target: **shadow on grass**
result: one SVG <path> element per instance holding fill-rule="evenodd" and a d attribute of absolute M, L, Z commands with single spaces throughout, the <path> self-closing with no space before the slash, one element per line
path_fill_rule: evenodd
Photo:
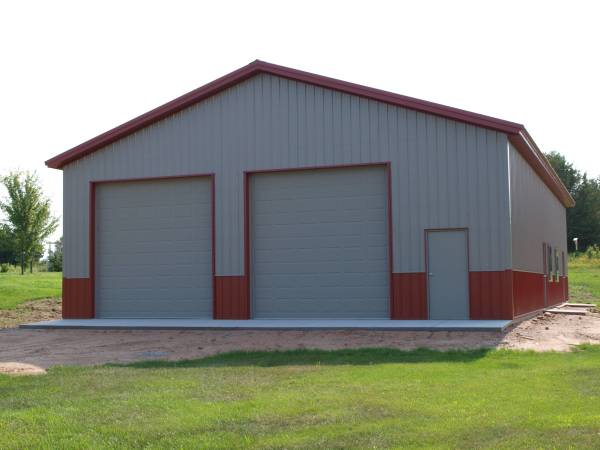
<path fill-rule="evenodd" d="M 439 351 L 427 349 L 419 349 L 407 351 L 385 348 L 364 348 L 362 349 L 332 350 L 316 350 L 264 351 L 245 352 L 241 351 L 224 353 L 199 359 L 174 361 L 156 360 L 139 362 L 127 364 L 108 364 L 113 367 L 124 367 L 145 369 L 164 368 L 226 367 L 231 366 L 249 366 L 266 367 L 304 365 L 366 365 L 396 363 L 421 363 L 444 362 L 469 363 L 485 357 L 491 350 L 486 348 L 471 350 L 461 350 Z"/>

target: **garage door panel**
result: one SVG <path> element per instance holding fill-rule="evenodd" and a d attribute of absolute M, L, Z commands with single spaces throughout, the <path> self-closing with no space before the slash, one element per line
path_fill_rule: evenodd
<path fill-rule="evenodd" d="M 277 297 L 264 300 L 264 307 L 278 313 L 271 318 L 277 318 L 298 317 L 298 310 L 302 311 L 302 318 L 344 318 L 365 319 L 365 297 L 360 295 L 360 292 L 356 293 L 356 297 L 347 296 L 344 300 L 344 310 L 341 317 L 339 307 L 331 303 L 323 303 L 316 311 L 314 307 L 315 302 L 320 301 L 322 297 L 308 296 L 303 298 L 301 294 L 296 294 L 286 297 L 284 291 L 276 293 Z M 387 307 L 379 305 L 379 302 L 374 301 L 367 317 L 387 317 L 388 313 Z M 324 292 L 325 295 L 335 295 L 335 293 Z M 287 301 L 282 303 L 281 298 L 286 298 Z"/>
<path fill-rule="evenodd" d="M 212 247 L 211 182 L 206 178 L 175 179 L 103 184 L 96 187 L 96 308 L 98 317 L 212 317 Z"/>
<path fill-rule="evenodd" d="M 333 235 L 328 238 L 315 237 L 313 238 L 297 238 L 293 240 L 283 237 L 276 239 L 271 239 L 255 251 L 256 258 L 260 260 L 271 261 L 284 259 L 285 256 L 296 256 L 288 254 L 291 248 L 307 257 L 317 259 L 327 256 L 335 260 L 339 259 L 337 253 L 332 253 L 331 249 L 338 249 L 346 259 L 350 257 L 350 252 L 356 252 L 360 250 L 361 253 L 355 253 L 358 259 L 370 259 L 370 255 L 375 255 L 378 259 L 386 256 L 388 250 L 387 246 L 380 243 L 379 237 L 365 237 L 359 244 L 354 237 L 338 236 Z"/>
<path fill-rule="evenodd" d="M 180 254 L 189 253 L 197 255 L 199 260 L 204 261 L 205 257 L 205 253 L 210 253 L 210 251 L 202 252 L 202 254 L 198 254 L 189 251 L 192 240 L 154 241 L 153 249 L 148 249 L 145 242 L 143 240 L 134 242 L 132 239 L 124 239 L 126 242 L 122 245 L 122 249 L 128 253 L 141 254 L 151 254 L 158 252 L 165 254 L 170 252 Z M 117 254 L 121 249 L 113 251 Z"/>
<path fill-rule="evenodd" d="M 173 317 L 172 301 L 167 302 L 157 302 L 153 307 L 153 315 L 141 315 L 137 318 L 154 318 L 158 317 L 177 318 L 187 318 L 183 315 Z M 124 317 L 128 316 L 133 308 L 137 311 L 144 311 L 146 304 L 142 302 L 134 303 L 133 301 L 130 306 L 122 306 L 117 305 L 113 310 L 113 314 L 117 317 L 119 316 Z M 177 298 L 173 301 L 177 301 L 181 303 L 181 308 L 193 309 L 195 305 L 191 302 L 187 303 L 181 302 L 179 298 Z M 139 292 L 135 295 L 149 295 L 145 292 Z M 163 295 L 167 295 L 166 291 Z"/>
<path fill-rule="evenodd" d="M 190 243 L 188 243 L 188 250 L 179 252 L 173 251 L 147 251 L 131 252 L 125 247 L 120 251 L 115 250 L 107 252 L 102 255 L 105 259 L 109 259 L 113 258 L 114 262 L 108 261 L 100 263 L 97 267 L 118 267 L 136 270 L 135 266 L 149 269 L 154 268 L 160 273 L 165 267 L 187 269 L 187 266 L 198 265 L 207 266 L 206 258 L 211 256 L 209 252 L 196 253 L 189 251 Z"/>
<path fill-rule="evenodd" d="M 173 306 L 173 302 L 177 302 L 179 307 L 188 305 L 192 307 L 198 302 L 191 297 L 197 293 L 198 289 L 188 288 L 174 288 L 171 286 L 164 287 L 141 287 L 137 288 L 125 287 L 102 289 L 98 292 L 102 295 L 121 300 L 114 306 L 114 310 L 129 310 L 134 307 L 136 311 L 144 312 L 147 308 L 146 296 L 160 294 L 161 299 L 157 300 L 153 302 L 153 310 L 167 304 L 171 309 Z"/>
<path fill-rule="evenodd" d="M 332 263 L 314 263 L 311 268 L 307 268 L 307 264 L 289 263 L 284 264 L 275 264 L 271 265 L 263 272 L 254 276 L 255 283 L 260 286 L 266 286 L 270 284 L 276 285 L 278 277 L 285 276 L 291 277 L 311 275 L 317 279 L 322 276 L 326 276 L 333 280 L 331 283 L 335 283 L 338 279 L 341 286 L 346 285 L 355 284 L 358 277 L 364 277 L 371 275 L 381 282 L 381 272 L 372 268 L 368 268 L 368 270 L 361 270 L 361 266 L 357 265 L 356 266 L 348 265 L 337 267 L 332 271 Z"/>
<path fill-rule="evenodd" d="M 320 300 L 323 295 L 330 296 L 343 295 L 345 306 L 350 301 L 364 303 L 366 297 L 375 292 L 380 295 L 385 295 L 386 293 L 383 289 L 379 292 L 373 290 L 371 286 L 361 286 L 355 287 L 347 286 L 341 289 L 334 286 L 320 286 L 322 293 L 316 293 L 312 287 L 301 286 L 279 287 L 269 295 L 264 297 L 264 301 L 270 301 L 273 308 L 278 310 L 282 307 L 289 306 L 279 302 L 283 299 L 290 300 L 289 303 L 296 304 L 312 300 Z M 319 310 L 312 308 L 305 310 L 308 314 L 318 314 L 322 309 L 331 307 L 339 313 L 338 305 L 333 302 L 324 302 L 320 305 Z M 381 303 L 381 310 L 385 312 L 388 309 Z M 373 307 L 378 306 L 375 302 Z M 363 315 L 364 313 L 364 304 L 363 306 Z"/>
<path fill-rule="evenodd" d="M 176 286 L 195 286 L 196 278 L 197 277 L 188 275 L 184 276 L 180 275 L 168 276 L 159 273 L 145 274 L 137 274 L 130 273 L 126 276 L 119 276 L 118 273 L 111 277 L 111 284 L 110 289 L 130 289 L 137 288 L 148 289 L 171 288 L 174 290 L 181 289 Z M 195 287 L 196 290 L 201 290 L 202 288 Z"/>
<path fill-rule="evenodd" d="M 293 211 L 289 211 L 289 199 L 283 200 L 279 202 L 266 202 L 261 206 L 259 205 L 253 215 L 258 218 L 264 220 L 265 225 L 272 224 L 280 224 L 287 225 L 294 221 L 302 223 L 339 223 L 340 216 L 346 220 L 360 221 L 364 220 L 364 211 L 378 211 L 386 207 L 385 201 L 379 199 L 371 198 L 360 201 L 349 199 L 345 201 L 333 198 L 328 198 L 327 201 L 320 199 L 311 206 L 310 198 L 306 200 L 306 205 L 301 204 Z M 336 210 L 331 210 L 331 202 L 336 200 L 337 206 Z M 307 212 L 320 212 L 319 216 L 310 215 L 306 215 Z M 299 203 L 297 199 L 294 199 L 294 204 Z M 276 216 L 272 213 L 278 213 Z"/>
<path fill-rule="evenodd" d="M 363 195 L 375 197 L 378 193 L 380 183 L 378 179 L 371 178 L 373 171 L 384 171 L 384 168 L 350 168 L 348 169 L 341 168 L 335 169 L 276 173 L 274 174 L 266 174 L 266 176 L 287 177 L 278 182 L 278 190 L 261 193 L 261 198 L 256 200 L 261 201 L 294 197 L 301 199 L 314 198 L 318 199 L 346 197 L 353 198 L 356 192 L 355 186 L 348 184 L 340 184 L 339 179 L 339 172 L 343 170 L 350 171 L 355 171 L 354 175 L 354 181 L 364 187 Z M 307 185 L 304 181 L 310 178 L 310 185 Z M 362 174 L 357 171 L 363 170 Z"/>
<path fill-rule="evenodd" d="M 370 248 L 365 252 L 362 248 L 357 246 L 346 248 L 342 246 L 323 246 L 322 248 L 314 249 L 306 249 L 304 248 L 296 249 L 296 255 L 289 255 L 289 247 L 284 249 L 278 248 L 256 250 L 254 259 L 258 262 L 268 264 L 290 263 L 294 262 L 294 258 L 301 258 L 305 260 L 311 258 L 324 262 L 332 262 L 337 261 L 340 257 L 347 261 L 358 261 L 362 264 L 372 261 L 378 261 L 387 256 L 387 248 Z M 338 251 L 334 253 L 331 249 L 337 249 Z"/>
<path fill-rule="evenodd" d="M 132 205 L 114 210 L 106 209 L 110 211 L 110 217 L 105 216 L 105 220 L 107 224 L 115 223 L 123 226 L 122 219 L 127 218 L 129 224 L 142 226 L 149 225 L 153 227 L 156 223 L 172 225 L 176 226 L 180 222 L 176 219 L 193 217 L 199 211 L 204 210 L 204 207 L 198 207 L 201 205 L 186 206 L 179 212 L 174 208 L 159 207 L 155 208 L 144 207 L 143 211 L 136 210 L 137 205 L 133 204 Z M 148 222 L 151 218 L 152 222 Z"/>
<path fill-rule="evenodd" d="M 258 250 L 265 250 L 280 249 L 290 245 L 308 249 L 321 245 L 332 248 L 345 248 L 349 246 L 383 245 L 380 242 L 381 238 L 380 236 L 357 232 L 352 234 L 347 230 L 336 233 L 332 232 L 324 234 L 321 227 L 316 227 L 312 229 L 313 236 L 307 231 L 285 233 L 282 229 L 272 233 L 264 233 L 255 235 L 255 241 L 262 238 L 262 241 Z M 357 243 L 356 238 L 357 234 L 369 242 Z M 294 240 L 290 243 L 290 235 L 293 234 Z M 382 223 L 381 226 L 386 226 Z"/>
<path fill-rule="evenodd" d="M 283 236 L 276 238 L 269 237 L 269 241 L 262 242 L 261 248 L 255 250 L 256 255 L 260 255 L 266 252 L 285 252 L 285 250 L 294 249 L 297 251 L 327 249 L 336 249 L 361 248 L 368 247 L 369 251 L 376 249 L 383 249 L 387 255 L 387 245 L 380 243 L 380 237 L 376 236 L 366 236 L 362 243 L 357 243 L 353 236 L 344 236 L 332 234 L 326 238 L 320 237 L 295 237 L 293 241 L 290 238 Z"/>
<path fill-rule="evenodd" d="M 151 218 L 137 220 L 127 216 L 120 219 L 102 220 L 103 227 L 101 232 L 113 234 L 118 233 L 125 234 L 129 233 L 136 237 L 136 233 L 141 233 L 148 234 L 155 233 L 157 238 L 161 240 L 163 239 L 167 240 L 177 236 L 177 232 L 186 233 L 186 236 L 198 235 L 210 228 L 199 224 L 201 226 L 191 228 L 188 224 L 194 217 L 200 214 L 196 210 L 196 214 L 192 215 L 188 218 L 166 219 L 162 220 Z"/>
<path fill-rule="evenodd" d="M 211 267 L 205 264 L 196 264 L 192 262 L 189 263 L 166 261 L 167 257 L 160 255 L 165 262 L 161 263 L 157 261 L 153 263 L 138 264 L 137 258 L 126 258 L 132 262 L 128 264 L 125 262 L 113 265 L 100 265 L 97 269 L 97 273 L 103 273 L 103 277 L 109 282 L 108 278 L 118 277 L 124 275 L 130 277 L 139 275 L 154 276 L 159 276 L 171 273 L 200 273 L 200 271 L 209 271 Z"/>
<path fill-rule="evenodd" d="M 341 273 L 327 273 L 317 274 L 311 273 L 303 274 L 301 273 L 291 276 L 287 273 L 272 273 L 267 276 L 255 278 L 255 287 L 270 287 L 284 289 L 292 289 L 318 286 L 325 287 L 339 287 L 341 292 L 348 288 L 361 288 L 365 287 L 381 289 L 377 291 L 386 295 L 385 286 L 381 287 L 381 281 L 379 276 L 371 274 L 353 274 L 352 280 L 348 280 L 347 274 Z"/>
<path fill-rule="evenodd" d="M 257 318 L 345 318 L 378 318 L 389 317 L 389 283 L 387 216 L 387 183 L 385 169 L 377 167 L 350 169 L 337 169 L 254 175 L 251 180 L 251 266 L 253 315 Z"/>
<path fill-rule="evenodd" d="M 380 239 L 380 235 L 371 233 L 373 229 L 381 228 L 386 226 L 386 221 L 360 221 L 359 218 L 348 219 L 342 215 L 338 215 L 337 222 L 333 221 L 316 223 L 314 222 L 304 222 L 293 217 L 289 218 L 290 224 L 264 224 L 257 225 L 254 229 L 254 233 L 256 244 L 259 249 L 268 244 L 269 239 L 287 239 L 291 235 L 297 238 L 322 239 L 326 239 L 327 237 L 348 236 L 352 238 L 357 234 L 364 236 L 370 236 L 375 240 Z M 313 211 L 306 214 L 319 214 Z M 315 218 L 312 220 L 319 220 Z"/>

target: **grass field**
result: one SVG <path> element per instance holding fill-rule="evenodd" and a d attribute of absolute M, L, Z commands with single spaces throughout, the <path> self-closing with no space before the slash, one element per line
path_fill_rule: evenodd
<path fill-rule="evenodd" d="M 594 303 L 600 306 L 600 259 L 596 258 L 590 259 L 585 256 L 573 257 L 569 258 L 569 281 L 570 301 L 577 302 Z"/>
<path fill-rule="evenodd" d="M 20 304 L 29 300 L 48 298 L 56 298 L 61 296 L 61 288 L 62 273 L 56 272 L 35 272 L 31 274 L 20 275 L 20 273 L 12 272 L 0 273 L 0 309 L 12 309 Z"/>
<path fill-rule="evenodd" d="M 569 354 L 498 351 L 440 352 L 421 350 L 406 352 L 384 349 L 225 354 L 201 360 L 177 363 L 149 362 L 126 366 L 80 367 L 56 367 L 43 376 L 18 377 L 0 376 L 0 448 L 321 448 L 326 449 L 410 447 L 477 448 L 597 448 L 600 438 L 600 347 L 587 346 Z"/>

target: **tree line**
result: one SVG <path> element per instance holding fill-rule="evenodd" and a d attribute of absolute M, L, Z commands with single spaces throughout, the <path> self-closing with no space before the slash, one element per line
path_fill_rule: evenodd
<path fill-rule="evenodd" d="M 600 244 L 600 177 L 589 178 L 586 172 L 582 172 L 574 167 L 563 155 L 557 152 L 552 152 L 545 155 L 575 201 L 575 206 L 566 210 L 568 250 L 573 252 L 575 248 L 573 239 L 578 237 L 578 250 L 585 251 L 589 246 Z"/>
<path fill-rule="evenodd" d="M 31 272 L 33 271 L 33 264 L 43 256 L 45 240 L 54 233 L 58 226 L 58 218 L 52 216 L 50 199 L 45 196 L 37 175 L 29 172 L 12 172 L 0 179 L 6 191 L 6 197 L 0 201 L 0 210 L 4 216 L 0 226 L 0 263 L 20 265 L 22 275 L 28 265 Z M 48 256 L 58 263 L 57 253 L 60 249 L 60 263 L 62 271 L 62 240 L 52 252 Z M 7 266 L 3 265 L 3 269 Z"/>

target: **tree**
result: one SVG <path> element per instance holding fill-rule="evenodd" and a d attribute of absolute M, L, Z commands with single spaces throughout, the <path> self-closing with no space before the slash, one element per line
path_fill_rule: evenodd
<path fill-rule="evenodd" d="M 20 260 L 22 274 L 24 273 L 26 262 L 32 263 L 43 244 L 43 241 L 55 231 L 58 225 L 58 218 L 51 216 L 50 200 L 44 196 L 36 174 L 27 172 L 12 172 L 0 180 L 7 190 L 8 197 L 0 203 L 0 208 L 7 217 L 5 225 L 12 239 L 15 250 Z"/>
<path fill-rule="evenodd" d="M 568 228 L 570 224 L 569 240 L 571 241 L 575 237 L 579 237 L 579 249 L 584 251 L 591 245 L 600 244 L 600 179 L 594 179 L 588 180 L 586 175 L 584 174 L 580 185 L 574 198 L 576 202 L 575 207 L 567 211 L 568 219 Z"/>
<path fill-rule="evenodd" d="M 12 236 L 7 226 L 0 223 L 0 263 L 16 264 L 17 260 L 16 250 L 15 250 Z"/>
<path fill-rule="evenodd" d="M 558 152 L 551 152 L 545 156 L 559 176 L 576 203 L 574 207 L 567 209 L 567 233 L 569 250 L 574 250 L 573 237 L 579 238 L 579 249 L 583 251 L 589 246 L 600 243 L 600 178 L 588 179 L 587 174 L 579 171 Z"/>
<path fill-rule="evenodd" d="M 582 174 L 572 165 L 574 164 L 568 162 L 563 155 L 557 152 L 551 152 L 545 155 L 552 166 L 573 198 L 576 194 L 582 180 Z"/>
<path fill-rule="evenodd" d="M 49 249 L 48 260 L 48 271 L 53 272 L 61 272 L 63 264 L 63 238 L 61 237 L 56 243 L 55 241 L 55 246 L 54 250 Z"/>

